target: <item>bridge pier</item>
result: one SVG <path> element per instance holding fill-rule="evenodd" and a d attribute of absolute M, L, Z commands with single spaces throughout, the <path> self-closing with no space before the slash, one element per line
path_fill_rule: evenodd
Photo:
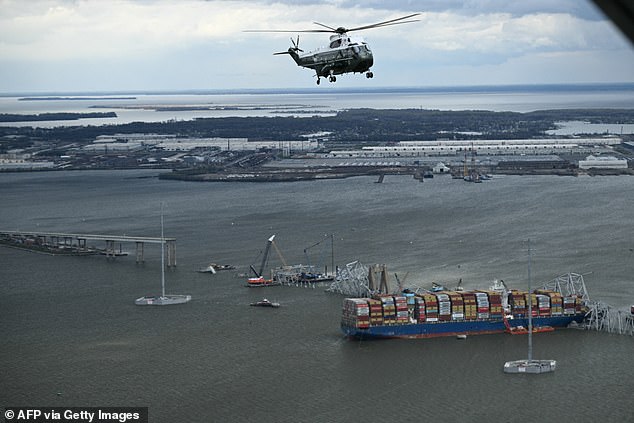
<path fill-rule="evenodd" d="M 176 266 L 176 248 L 175 241 L 171 240 L 167 240 L 169 241 L 166 241 L 167 247 L 167 263 L 168 267 L 171 267 Z"/>
<path fill-rule="evenodd" d="M 137 241 L 136 244 L 136 263 L 143 263 L 144 261 L 144 243 L 142 242 Z"/>
<path fill-rule="evenodd" d="M 105 251 L 106 258 L 113 258 L 115 257 L 115 253 L 114 249 L 115 249 L 114 241 L 112 240 L 106 240 L 106 244 Z"/>

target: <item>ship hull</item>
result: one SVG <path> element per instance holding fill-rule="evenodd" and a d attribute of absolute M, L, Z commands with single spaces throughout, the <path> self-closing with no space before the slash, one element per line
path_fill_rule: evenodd
<path fill-rule="evenodd" d="M 488 320 L 426 322 L 420 323 L 371 326 L 367 328 L 359 328 L 342 324 L 341 329 L 345 336 L 362 339 L 403 338 L 428 338 L 465 335 L 475 335 L 504 333 L 507 329 L 503 319 L 486 319 Z M 584 319 L 582 314 L 575 315 L 536 317 L 532 319 L 534 327 L 545 326 L 556 328 L 565 328 L 573 322 L 579 323 Z M 510 328 L 528 327 L 528 319 L 518 318 L 508 320 Z"/>

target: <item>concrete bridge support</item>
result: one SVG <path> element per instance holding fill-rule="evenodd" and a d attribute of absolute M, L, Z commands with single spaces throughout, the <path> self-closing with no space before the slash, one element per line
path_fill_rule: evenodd
<path fill-rule="evenodd" d="M 143 263 L 144 261 L 144 243 L 142 242 L 137 241 L 136 244 L 136 263 Z"/>
<path fill-rule="evenodd" d="M 176 246 L 175 241 L 171 240 L 167 240 L 169 241 L 166 241 L 167 250 L 167 266 L 170 267 L 176 266 Z"/>

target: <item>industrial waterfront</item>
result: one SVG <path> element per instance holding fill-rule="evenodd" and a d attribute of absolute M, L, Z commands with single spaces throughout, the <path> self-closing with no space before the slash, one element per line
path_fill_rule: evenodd
<path fill-rule="evenodd" d="M 157 168 L 166 169 L 164 177 L 209 181 L 284 181 L 397 173 L 413 175 L 422 174 L 441 162 L 449 166 L 453 174 L 465 174 L 467 164 L 486 173 L 511 174 L 632 174 L 634 120 L 631 84 L 612 85 L 481 87 L 466 87 L 451 89 L 381 89 L 366 91 L 354 90 L 338 96 L 329 91 L 300 91 L 135 95 L 96 95 L 0 97 L 0 171 Z"/>
<path fill-rule="evenodd" d="M 421 184 L 409 176 L 387 175 L 379 185 L 374 177 L 272 184 L 199 183 L 158 179 L 157 170 L 135 171 L 68 171 L 0 174 L 2 230 L 85 234 L 102 233 L 133 237 L 157 237 L 160 233 L 160 207 L 164 204 L 165 236 L 178 239 L 178 263 L 165 273 L 171 292 L 192 295 L 192 302 L 172 308 L 147 309 L 134 306 L 134 298 L 160 290 L 160 263 L 157 245 L 146 245 L 144 263 L 137 264 L 134 254 L 115 258 L 42 255 L 0 247 L 0 328 L 6 339 L 0 357 L 5 366 L 0 403 L 9 404 L 148 406 L 151 422 L 188 421 L 354 422 L 371 419 L 427 420 L 476 422 L 541 420 L 591 422 L 598 420 L 620 422 L 634 419 L 630 397 L 634 384 L 634 371 L 629 362 L 634 338 L 587 331 L 567 330 L 535 335 L 535 357 L 557 358 L 558 371 L 540 378 L 510 378 L 502 373 L 502 364 L 525 353 L 526 339 L 502 334 L 455 339 L 405 340 L 366 342 L 345 340 L 339 328 L 343 296 L 325 293 L 323 285 L 313 289 L 283 286 L 249 289 L 237 274 L 246 272 L 272 233 L 289 262 L 303 262 L 303 249 L 333 233 L 337 266 L 356 260 L 387 265 L 391 273 L 408 274 L 407 286 L 429 288 L 434 281 L 451 286 L 461 278 L 466 289 L 486 289 L 494 279 L 503 279 L 510 287 L 523 288 L 526 281 L 526 238 L 532 238 L 534 283 L 544 282 L 569 271 L 583 274 L 591 297 L 623 309 L 633 303 L 634 189 L 629 177 L 498 176 L 484 184 L 462 184 L 443 174 Z M 203 275 L 195 270 L 211 262 L 235 264 L 236 270 Z M 248 305 L 264 296 L 283 305 L 274 311 Z"/>

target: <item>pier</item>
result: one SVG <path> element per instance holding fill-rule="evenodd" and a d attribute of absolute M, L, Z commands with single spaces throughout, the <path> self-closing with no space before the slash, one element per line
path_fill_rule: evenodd
<path fill-rule="evenodd" d="M 0 231 L 0 243 L 8 246 L 51 254 L 86 255 L 102 254 L 111 259 L 125 254 L 122 249 L 122 243 L 135 243 L 136 263 L 144 262 L 144 244 L 158 244 L 165 243 L 166 259 L 168 267 L 176 266 L 176 238 L 122 236 L 116 235 L 59 233 L 28 231 Z M 103 242 L 105 247 L 99 248 L 88 245 L 89 242 Z"/>

